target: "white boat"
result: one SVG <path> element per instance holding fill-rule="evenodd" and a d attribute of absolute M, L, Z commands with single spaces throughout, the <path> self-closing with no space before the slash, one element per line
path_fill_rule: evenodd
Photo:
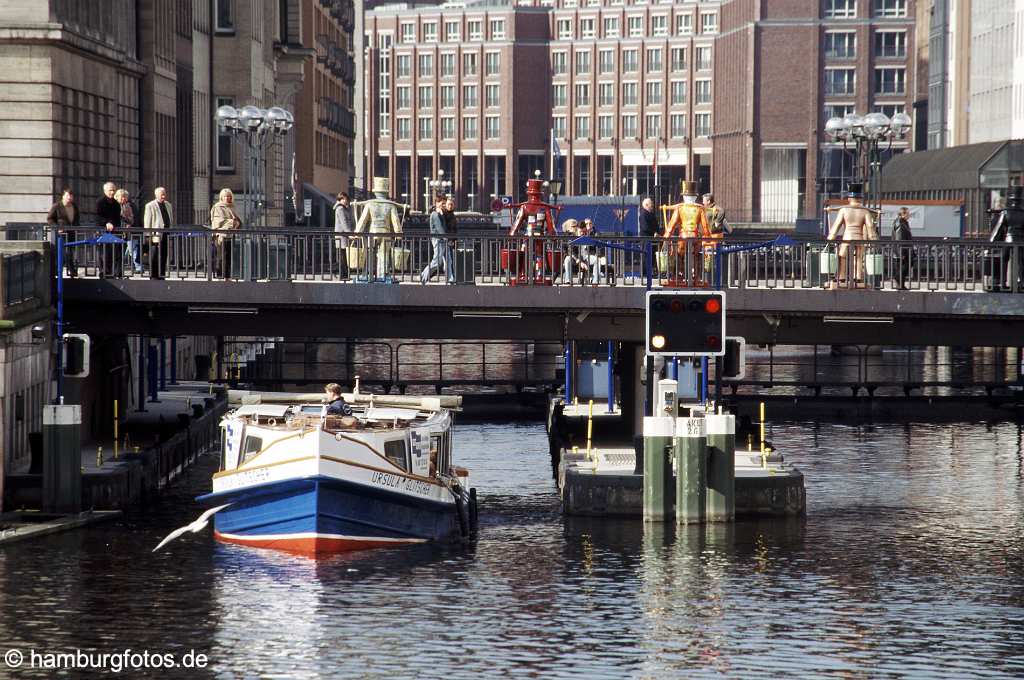
<path fill-rule="evenodd" d="M 322 403 L 245 404 L 229 412 L 222 421 L 223 437 L 221 468 L 213 477 L 213 491 L 196 499 L 208 506 L 225 506 L 214 515 L 216 539 L 226 542 L 305 553 L 323 553 L 433 541 L 467 540 L 476 527 L 476 493 L 469 486 L 469 471 L 452 465 L 452 411 L 441 407 L 438 398 L 393 398 L 403 405 L 353 404 L 353 416 L 325 416 Z"/>

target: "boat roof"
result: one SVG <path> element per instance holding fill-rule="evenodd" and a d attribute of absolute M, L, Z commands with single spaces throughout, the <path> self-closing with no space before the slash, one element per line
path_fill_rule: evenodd
<path fill-rule="evenodd" d="M 253 415 L 265 417 L 284 417 L 287 413 L 290 405 L 266 404 L 261 404 L 257 405 L 247 405 L 241 406 L 234 410 L 233 416 L 244 416 Z"/>
<path fill-rule="evenodd" d="M 412 420 L 416 419 L 420 412 L 418 409 L 413 409 L 394 407 L 372 407 L 366 409 L 365 418 L 369 419 L 390 420 L 396 419 L 405 420 Z"/>

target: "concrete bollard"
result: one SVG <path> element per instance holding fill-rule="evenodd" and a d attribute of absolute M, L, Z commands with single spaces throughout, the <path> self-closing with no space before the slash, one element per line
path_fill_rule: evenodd
<path fill-rule="evenodd" d="M 81 407 L 77 405 L 46 405 L 43 411 L 43 486 L 42 503 L 44 512 L 55 513 L 75 513 L 81 511 L 81 491 L 82 459 L 80 434 L 81 424 Z"/>
<path fill-rule="evenodd" d="M 661 522 L 671 518 L 672 510 L 671 505 L 672 475 L 670 454 L 673 434 L 674 419 L 666 417 L 645 417 L 643 423 L 644 445 L 643 502 L 643 516 L 645 522 Z"/>
<path fill-rule="evenodd" d="M 674 445 L 676 460 L 676 524 L 702 523 L 706 520 L 707 484 L 707 458 L 705 418 L 676 418 Z"/>
<path fill-rule="evenodd" d="M 730 414 L 709 414 L 705 416 L 708 467 L 707 482 L 706 516 L 708 522 L 730 522 L 735 520 L 735 416 Z"/>

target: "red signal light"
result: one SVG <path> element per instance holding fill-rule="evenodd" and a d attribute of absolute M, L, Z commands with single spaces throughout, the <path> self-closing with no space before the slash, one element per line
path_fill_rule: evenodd
<path fill-rule="evenodd" d="M 721 341 L 719 337 L 720 336 L 710 335 L 706 337 L 706 346 L 711 349 L 718 349 L 721 345 Z"/>
<path fill-rule="evenodd" d="M 678 299 L 674 299 L 670 304 L 670 308 L 673 313 L 679 313 L 683 308 L 683 303 Z"/>
<path fill-rule="evenodd" d="M 714 297 L 708 299 L 705 303 L 704 307 L 706 312 L 710 314 L 716 314 L 721 312 L 721 303 L 719 299 Z"/>

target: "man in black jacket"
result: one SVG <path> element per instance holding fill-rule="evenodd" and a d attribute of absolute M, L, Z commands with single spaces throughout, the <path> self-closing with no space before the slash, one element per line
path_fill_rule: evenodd
<path fill-rule="evenodd" d="M 103 233 L 113 233 L 116 227 L 120 224 L 121 216 L 121 207 L 114 195 L 117 188 L 114 183 L 108 181 L 103 186 L 103 195 L 96 202 L 97 223 Z M 102 244 L 102 266 L 101 277 L 119 277 L 123 275 L 122 244 Z"/>
<path fill-rule="evenodd" d="M 65 242 L 75 241 L 77 236 L 76 231 L 67 228 L 80 226 L 80 212 L 74 201 L 74 195 L 70 187 L 64 187 L 61 194 L 61 198 L 51 207 L 47 215 L 47 224 L 57 232 L 51 232 L 53 239 L 53 243 L 56 243 L 56 235 L 64 236 Z M 64 253 L 64 261 L 69 278 L 77 278 L 77 268 L 74 258 L 74 248 L 65 248 Z"/>
<path fill-rule="evenodd" d="M 905 280 L 909 275 L 911 256 L 910 245 L 902 245 L 898 242 L 912 240 L 912 235 L 909 223 L 909 210 L 905 207 L 901 207 L 893 223 L 891 237 L 894 243 L 895 260 L 893 270 L 895 286 L 902 290 L 906 290 Z"/>

